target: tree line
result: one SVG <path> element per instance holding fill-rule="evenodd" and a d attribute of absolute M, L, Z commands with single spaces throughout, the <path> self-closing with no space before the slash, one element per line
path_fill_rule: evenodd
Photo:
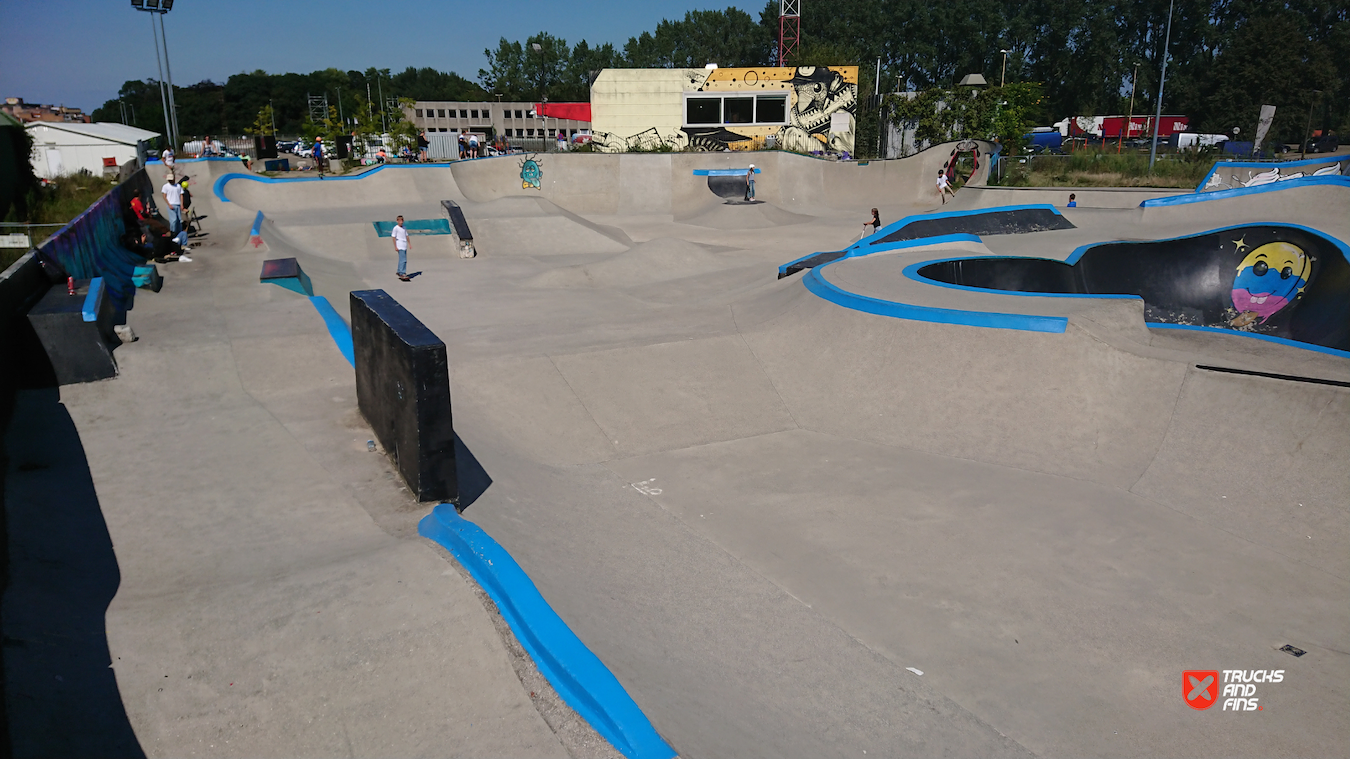
<path fill-rule="evenodd" d="M 865 92 L 875 87 L 878 60 L 882 92 L 950 87 L 965 74 L 980 73 L 991 83 L 1039 83 L 1041 96 L 1030 121 L 1044 125 L 1068 116 L 1127 113 L 1133 91 L 1135 113 L 1154 112 L 1168 27 L 1169 0 L 1025 0 L 1017 4 L 996 0 L 887 0 L 832 0 L 828 4 L 803 2 L 801 47 L 791 65 L 859 65 Z M 665 20 L 622 45 L 575 43 L 544 33 L 484 50 L 486 62 L 474 82 L 452 73 L 410 68 L 401 73 L 326 70 L 307 74 L 237 74 L 222 85 L 206 82 L 179 89 L 180 126 L 185 134 L 239 131 L 270 98 L 275 107 L 279 132 L 297 133 L 306 116 L 305 93 L 365 93 L 366 85 L 383 83 L 385 97 L 456 100 L 587 100 L 594 74 L 606 67 L 700 67 L 712 61 L 722 66 L 776 65 L 779 2 L 769 0 L 757 19 L 738 9 L 687 12 L 683 19 Z M 1278 106 L 1272 140 L 1298 141 L 1306 125 L 1350 133 L 1350 3 L 1342 0 L 1174 0 L 1163 111 L 1191 116 L 1193 129 L 1204 132 L 1251 135 L 1262 104 Z M 137 122 L 150 128 L 161 121 L 155 82 L 128 82 L 119 97 L 136 100 Z M 112 101 L 94 113 L 98 120 L 121 120 L 118 102 Z"/>

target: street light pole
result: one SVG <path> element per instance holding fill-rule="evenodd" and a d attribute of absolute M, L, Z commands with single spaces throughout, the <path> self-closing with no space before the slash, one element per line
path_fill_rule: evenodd
<path fill-rule="evenodd" d="M 1301 157 L 1306 160 L 1306 154 L 1307 144 L 1311 138 L 1311 123 L 1314 105 L 1317 98 L 1310 99 L 1309 114 L 1304 138 L 1301 147 Z M 1313 90 L 1311 94 L 1315 96 L 1321 94 L 1321 90 Z"/>
<path fill-rule="evenodd" d="M 1137 72 L 1140 64 L 1137 61 L 1134 65 L 1134 72 L 1132 78 L 1131 97 L 1130 102 L 1129 115 L 1127 118 L 1127 123 L 1118 140 L 1118 155 L 1123 147 L 1123 137 L 1126 131 L 1132 131 L 1132 119 L 1137 81 Z"/>
<path fill-rule="evenodd" d="M 1160 124 L 1166 73 L 1170 44 L 1170 31 L 1172 23 L 1172 16 L 1175 0 L 1169 0 L 1169 12 L 1166 37 L 1164 47 L 1162 51 L 1162 65 L 1157 106 L 1150 157 L 1149 169 L 1151 173 L 1156 159 L 1158 134 Z"/>
<path fill-rule="evenodd" d="M 1006 49 L 999 50 L 1003 54 L 1002 71 L 1000 86 L 1002 89 L 1006 82 L 1006 65 L 1007 57 L 1010 51 Z"/>
<path fill-rule="evenodd" d="M 159 13 L 160 29 L 160 35 L 164 50 L 165 73 L 167 77 L 169 106 L 172 116 L 171 121 L 173 129 L 173 143 L 176 149 L 181 138 L 178 126 L 176 108 L 169 55 L 167 47 L 167 37 L 164 27 L 164 17 L 172 3 L 162 4 L 162 9 Z"/>
<path fill-rule="evenodd" d="M 156 27 L 154 17 L 150 16 L 152 31 L 154 37 L 159 87 L 165 123 L 165 141 L 170 144 L 174 143 L 170 119 L 170 111 L 164 86 L 164 76 L 160 50 L 158 31 Z"/>

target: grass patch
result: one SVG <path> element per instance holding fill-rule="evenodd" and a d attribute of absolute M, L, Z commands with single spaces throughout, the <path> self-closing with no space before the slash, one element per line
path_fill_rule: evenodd
<path fill-rule="evenodd" d="M 65 224 L 72 220 L 115 186 L 115 182 L 86 174 L 76 174 L 60 177 L 46 186 L 39 187 L 28 199 L 28 219 L 16 219 L 12 209 L 5 222 L 23 222 L 37 224 Z M 28 251 L 24 249 L 0 249 L 0 272 L 5 269 Z M 60 227 L 42 227 L 32 230 L 32 240 L 37 246 Z M 20 232 L 20 228 L 6 227 L 4 232 Z"/>
<path fill-rule="evenodd" d="M 1005 170 L 1001 186 L 1047 187 L 1148 187 L 1194 189 L 1220 158 L 1212 152 L 1193 153 L 1186 152 L 1160 157 L 1150 172 L 1147 154 L 1135 152 L 1117 154 L 1113 151 L 1080 150 L 1066 156 L 1037 156 L 1028 158 L 1025 164 L 1012 159 Z"/>

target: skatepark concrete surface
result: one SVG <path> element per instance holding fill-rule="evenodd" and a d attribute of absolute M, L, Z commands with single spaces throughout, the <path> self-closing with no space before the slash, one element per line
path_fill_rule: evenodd
<path fill-rule="evenodd" d="M 521 188 L 518 156 L 379 170 L 351 180 L 224 182 L 224 203 L 201 188 L 212 245 L 168 269 L 163 292 L 141 294 L 128 320 L 142 339 L 118 348 L 119 378 L 60 390 L 83 445 L 122 579 L 107 613 L 108 648 L 129 721 L 146 754 L 585 755 L 596 746 L 553 724 L 512 667 L 512 646 L 454 561 L 415 531 L 430 506 L 410 499 L 356 410 L 352 374 L 305 297 L 256 281 L 263 259 L 294 256 L 344 318 L 350 289 L 382 287 L 447 343 L 464 513 L 512 554 L 556 612 L 612 672 L 680 757 L 1039 756 L 1305 757 L 1342 755 L 1350 732 L 1350 388 L 1199 369 L 1211 367 L 1350 382 L 1346 357 L 1234 335 L 1149 328 L 1139 300 L 1033 297 L 932 286 L 901 275 L 908 264 L 971 254 L 1065 258 L 1081 244 L 1162 239 L 1257 221 L 1299 224 L 1350 241 L 1350 191 L 1325 186 L 1143 210 L 1139 201 L 1168 191 L 1077 190 L 1080 208 L 1063 209 L 1067 195 L 966 186 L 942 211 L 1052 202 L 1076 228 L 929 245 L 839 261 L 818 276 L 869 297 L 946 309 L 1063 316 L 1060 335 L 900 319 L 843 308 L 806 290 L 800 275 L 777 280 L 779 264 L 854 244 L 874 205 L 885 223 L 938 208 L 930 179 L 949 157 L 949 144 L 900 161 L 844 164 L 782 153 L 543 155 L 541 188 Z M 373 220 L 442 218 L 441 199 L 457 200 L 474 231 L 478 258 L 460 260 L 449 237 L 413 236 L 407 284 L 396 280 L 392 243 L 375 235 Z M 1257 686 L 1261 711 L 1192 710 L 1182 694 L 1183 670 L 1285 670 L 1282 683 Z M 760 166 L 756 205 L 723 203 L 692 170 L 740 168 Z M 248 227 L 262 211 L 262 246 L 248 245 Z"/>

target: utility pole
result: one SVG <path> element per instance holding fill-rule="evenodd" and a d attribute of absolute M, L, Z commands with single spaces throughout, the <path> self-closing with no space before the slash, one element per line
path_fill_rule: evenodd
<path fill-rule="evenodd" d="M 274 139 L 276 135 L 275 118 L 275 114 L 272 100 L 273 99 L 269 98 L 269 114 L 271 118 L 271 133 Z"/>
<path fill-rule="evenodd" d="M 1162 51 L 1162 65 L 1158 96 L 1157 111 L 1155 118 L 1149 167 L 1151 173 L 1156 160 L 1158 135 L 1162 110 L 1166 71 L 1170 47 L 1170 30 L 1172 22 L 1172 16 L 1175 0 L 1169 0 L 1169 12 L 1166 37 L 1164 47 Z"/>
<path fill-rule="evenodd" d="M 1317 98 L 1313 97 L 1310 101 L 1308 121 L 1301 147 L 1301 158 L 1306 159 L 1307 144 L 1311 139 L 1312 133 L 1311 126 L 1314 104 Z M 1315 96 L 1322 93 L 1318 90 L 1313 90 L 1312 93 Z"/>
<path fill-rule="evenodd" d="M 382 104 L 384 104 L 384 97 L 382 93 L 382 78 L 377 74 L 377 87 Z M 385 110 L 382 110 L 382 131 L 387 133 L 388 129 Z"/>
<path fill-rule="evenodd" d="M 1120 154 L 1123 146 L 1123 137 L 1126 131 L 1132 131 L 1132 117 L 1135 98 L 1137 79 L 1137 72 L 1140 64 L 1137 61 L 1134 65 L 1134 73 L 1132 77 L 1132 83 L 1129 113 L 1125 127 L 1118 140 L 1118 154 Z"/>
<path fill-rule="evenodd" d="M 1006 67 L 1007 57 L 1010 51 L 1011 50 L 1005 49 L 999 50 L 1003 54 L 1002 69 L 1000 88 L 1002 89 L 1006 82 Z"/>

